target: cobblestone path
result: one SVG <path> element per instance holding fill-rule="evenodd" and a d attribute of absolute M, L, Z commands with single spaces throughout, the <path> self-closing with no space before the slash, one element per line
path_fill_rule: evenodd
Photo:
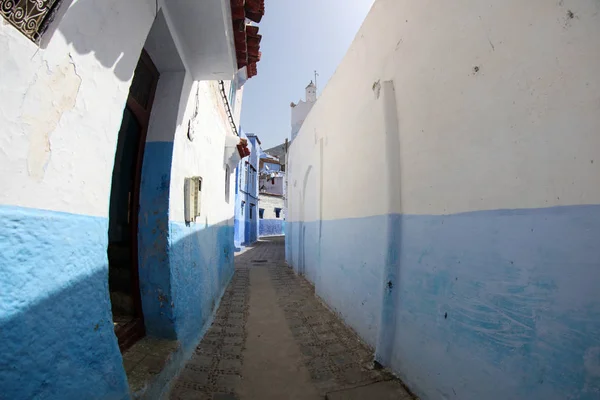
<path fill-rule="evenodd" d="M 393 376 L 383 370 L 372 370 L 372 351 L 347 327 L 315 297 L 311 284 L 295 274 L 285 263 L 283 237 L 261 241 L 235 258 L 235 274 L 222 300 L 213 324 L 173 385 L 170 396 L 171 400 L 254 399 L 323 399 L 327 394 L 354 387 L 363 387 L 377 382 L 394 380 Z M 402 391 L 402 396 L 393 398 L 409 399 L 413 398 Z"/>

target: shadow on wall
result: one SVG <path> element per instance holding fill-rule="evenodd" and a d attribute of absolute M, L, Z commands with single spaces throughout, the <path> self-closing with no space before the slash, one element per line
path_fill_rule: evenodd
<path fill-rule="evenodd" d="M 186 351 L 190 353 L 200 340 L 208 326 L 223 293 L 234 273 L 234 234 L 233 219 L 229 219 L 210 226 L 200 223 L 187 226 L 183 223 L 174 222 L 170 223 L 171 231 L 170 265 L 175 309 L 174 317 L 176 324 L 177 337 Z"/>
<path fill-rule="evenodd" d="M 0 360 L 0 386 L 7 399 L 41 398 L 62 400 L 97 399 L 127 399 L 129 390 L 120 352 L 114 335 L 108 287 L 108 263 L 106 253 L 108 224 L 106 219 L 63 213 L 2 206 L 0 224 L 0 275 L 4 286 L 0 294 L 0 339 L 3 344 Z M 164 295 L 154 290 L 159 281 L 143 287 L 147 295 L 161 297 L 163 308 L 144 310 L 145 315 L 172 309 L 172 324 L 187 357 L 204 334 L 222 295 L 233 274 L 233 228 L 229 220 L 215 225 L 190 227 L 177 223 L 171 223 L 171 243 L 168 263 L 162 265 L 166 270 L 170 266 L 172 291 Z"/>
<path fill-rule="evenodd" d="M 105 68 L 113 68 L 115 76 L 124 83 L 131 79 L 149 30 L 157 12 L 154 2 L 140 1 L 98 0 L 80 0 L 75 2 L 67 9 L 66 4 L 62 4 L 54 22 L 58 25 L 57 30 L 63 34 L 67 42 L 72 45 L 76 52 L 81 55 L 92 54 Z"/>
<path fill-rule="evenodd" d="M 114 333 L 108 291 L 107 265 L 101 265 L 94 268 L 96 272 L 71 282 L 60 290 L 41 299 L 7 319 L 0 320 L 0 339 L 3 345 L 0 367 L 0 386 L 6 399 L 31 399 L 35 398 L 54 399 L 127 399 L 129 390 L 121 356 Z"/>
<path fill-rule="evenodd" d="M 120 399 L 128 397 L 128 388 L 113 327 L 108 287 L 107 233 L 108 221 L 104 218 L 85 216 L 41 210 L 2 206 L 0 210 L 0 278 L 2 282 L 0 293 L 0 340 L 3 344 L 0 356 L 0 386 L 3 398 L 12 399 L 42 398 L 47 399 Z"/>

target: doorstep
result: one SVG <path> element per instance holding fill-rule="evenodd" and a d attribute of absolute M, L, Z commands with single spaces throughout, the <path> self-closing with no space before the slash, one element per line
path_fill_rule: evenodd
<path fill-rule="evenodd" d="M 132 399 L 158 399 L 167 389 L 168 385 L 175 376 L 185 361 L 179 342 L 172 340 L 168 340 L 145 337 L 137 342 L 133 346 L 123 353 L 123 363 L 126 373 Z"/>

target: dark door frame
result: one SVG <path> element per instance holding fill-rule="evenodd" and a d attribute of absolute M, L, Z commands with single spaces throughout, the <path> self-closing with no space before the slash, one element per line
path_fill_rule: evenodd
<path fill-rule="evenodd" d="M 133 114 L 141 128 L 135 160 L 133 176 L 133 190 L 129 205 L 130 213 L 131 266 L 132 280 L 132 294 L 136 316 L 133 322 L 119 328 L 115 331 L 121 351 L 124 351 L 145 335 L 145 328 L 143 314 L 139 280 L 138 243 L 140 191 L 142 176 L 142 170 L 146 140 L 147 136 L 150 117 L 160 74 L 146 51 L 142 50 L 138 63 L 143 63 L 153 78 L 146 108 L 138 103 L 130 91 L 128 96 L 126 106 Z"/>

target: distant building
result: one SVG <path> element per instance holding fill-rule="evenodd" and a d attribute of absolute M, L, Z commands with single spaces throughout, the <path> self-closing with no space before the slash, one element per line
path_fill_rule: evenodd
<path fill-rule="evenodd" d="M 241 137 L 248 139 L 248 148 L 250 151 L 250 155 L 242 159 L 238 164 L 236 171 L 236 192 L 234 226 L 234 243 L 237 249 L 255 242 L 258 238 L 258 231 L 259 227 L 258 223 L 259 185 L 258 181 L 259 173 L 259 162 L 262 151 L 260 147 L 261 143 L 257 135 L 240 133 Z"/>
<path fill-rule="evenodd" d="M 292 102 L 290 106 L 291 106 L 291 139 L 293 141 L 297 135 L 304 121 L 315 103 L 317 99 L 317 88 L 315 84 L 311 81 L 305 90 L 305 101 L 300 100 L 297 104 Z"/>
<path fill-rule="evenodd" d="M 274 157 L 278 159 L 281 166 L 282 170 L 285 170 L 285 166 L 287 161 L 287 153 L 286 146 L 289 146 L 285 142 L 277 146 L 264 150 L 264 153 L 268 154 L 269 156 Z"/>
<path fill-rule="evenodd" d="M 286 182 L 285 167 L 277 157 L 274 157 L 267 153 L 263 153 L 260 162 L 260 174 L 259 189 L 260 193 L 259 224 L 259 236 L 270 236 L 283 235 L 285 224 L 285 204 Z"/>

